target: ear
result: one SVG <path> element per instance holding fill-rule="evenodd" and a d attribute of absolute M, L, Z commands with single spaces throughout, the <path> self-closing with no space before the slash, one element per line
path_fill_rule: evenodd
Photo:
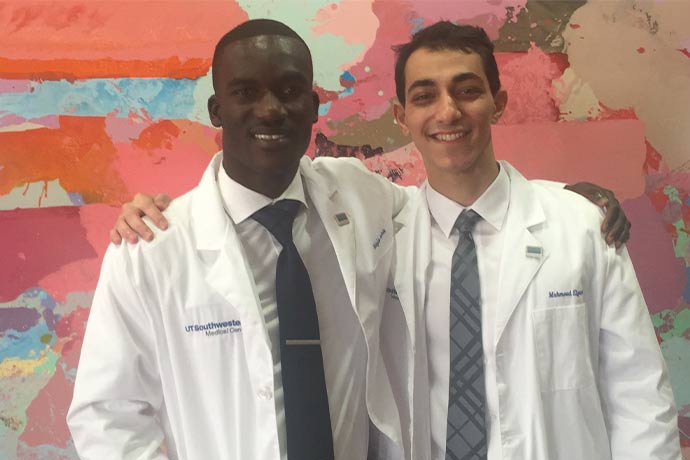
<path fill-rule="evenodd" d="M 312 91 L 313 111 L 314 111 L 313 116 L 312 122 L 313 124 L 317 122 L 318 121 L 320 101 L 318 94 L 314 91 Z"/>
<path fill-rule="evenodd" d="M 210 96 L 207 103 L 209 116 L 213 126 L 219 128 L 222 126 L 221 118 L 219 114 L 220 106 L 218 102 L 215 94 Z"/>
<path fill-rule="evenodd" d="M 495 109 L 494 113 L 491 119 L 492 124 L 496 124 L 500 119 L 505 110 L 507 105 L 508 99 L 507 91 L 503 89 L 499 89 L 499 90 L 494 97 L 494 101 Z"/>
<path fill-rule="evenodd" d="M 396 121 L 400 127 L 402 132 L 404 136 L 409 136 L 409 129 L 406 123 L 405 110 L 403 106 L 400 102 L 396 101 L 393 107 L 394 116 Z"/>

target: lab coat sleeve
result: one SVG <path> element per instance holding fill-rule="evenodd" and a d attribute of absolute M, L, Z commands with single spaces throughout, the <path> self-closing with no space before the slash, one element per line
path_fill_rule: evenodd
<path fill-rule="evenodd" d="M 611 447 L 612 460 L 681 460 L 676 411 L 668 373 L 645 302 L 626 248 L 617 251 L 612 248 L 606 248 L 607 266 L 603 290 L 599 352 L 599 383 Z"/>
<path fill-rule="evenodd" d="M 130 246 L 123 244 L 119 248 L 111 245 L 105 256 L 88 321 L 78 368 L 73 399 L 67 418 L 77 452 L 82 460 L 161 460 L 167 458 L 162 447 L 164 435 L 156 416 L 162 404 L 161 383 L 159 379 L 153 328 L 137 287 L 131 280 Z"/>

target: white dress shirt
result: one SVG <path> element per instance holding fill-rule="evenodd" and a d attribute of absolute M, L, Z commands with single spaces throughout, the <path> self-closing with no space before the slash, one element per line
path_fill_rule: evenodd
<path fill-rule="evenodd" d="M 281 372 L 279 336 L 279 320 L 276 300 L 275 281 L 277 262 L 282 246 L 267 229 L 251 218 L 252 214 L 267 205 L 283 199 L 293 199 L 303 203 L 293 223 L 294 242 L 309 273 L 317 309 L 325 376 L 336 459 L 366 458 L 369 421 L 365 398 L 366 347 L 363 332 L 350 302 L 334 249 L 323 224 L 304 187 L 301 176 L 298 172 L 288 187 L 280 197 L 272 199 L 247 188 L 232 180 L 221 167 L 218 173 L 218 183 L 226 211 L 234 224 L 250 265 L 255 285 L 262 307 L 265 326 L 270 341 L 274 367 L 274 397 L 279 436 L 281 459 L 287 460 L 285 413 Z"/>
<path fill-rule="evenodd" d="M 427 202 L 432 219 L 431 262 L 429 284 L 425 306 L 430 387 L 432 455 L 432 460 L 444 460 L 446 444 L 450 365 L 449 337 L 450 295 L 451 282 L 450 275 L 453 254 L 459 241 L 459 232 L 452 227 L 465 207 L 440 194 L 429 185 L 426 189 Z M 510 180 L 506 172 L 501 169 L 497 177 L 487 189 L 470 207 L 482 217 L 476 225 L 472 233 L 476 245 L 482 306 L 482 326 L 486 395 L 486 413 L 488 440 L 488 460 L 502 459 L 499 427 L 491 422 L 496 419 L 498 400 L 495 374 L 496 370 L 494 356 L 495 320 L 497 296 L 498 276 L 504 238 L 502 230 L 510 199 Z"/>

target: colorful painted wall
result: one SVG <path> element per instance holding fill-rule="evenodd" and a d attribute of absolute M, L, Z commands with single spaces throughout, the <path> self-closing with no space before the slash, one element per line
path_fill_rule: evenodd
<path fill-rule="evenodd" d="M 218 149 L 218 135 L 206 116 L 206 101 L 211 91 L 209 68 L 214 43 L 225 31 L 248 18 L 269 17 L 287 22 L 308 41 L 314 56 L 321 114 L 310 155 L 358 156 L 371 168 L 402 184 L 419 184 L 425 176 L 419 155 L 393 124 L 391 105 L 394 95 L 391 45 L 406 41 L 411 33 L 441 18 L 484 26 L 495 41 L 503 82 L 510 95 L 508 111 L 493 133 L 497 152 L 531 176 L 567 181 L 590 180 L 615 190 L 634 225 L 629 247 L 670 372 L 678 406 L 685 456 L 690 459 L 690 86 L 690 2 L 683 0 L 548 1 L 544 0 L 349 0 L 63 1 L 26 1 L 0 2 L 0 459 L 77 459 L 64 419 L 70 401 L 84 329 L 109 231 L 120 205 L 138 191 L 166 191 L 176 195 L 194 186 L 211 155 Z"/>

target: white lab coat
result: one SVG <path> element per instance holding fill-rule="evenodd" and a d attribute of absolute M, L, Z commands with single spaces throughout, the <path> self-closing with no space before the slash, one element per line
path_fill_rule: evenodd
<path fill-rule="evenodd" d="M 511 179 L 511 199 L 506 220 L 504 249 L 499 270 L 499 285 L 487 288 L 498 290 L 499 308 L 496 314 L 496 355 L 487 357 L 487 366 L 494 366 L 498 390 L 498 412 L 503 460 L 680 460 L 677 417 L 666 367 L 627 250 L 607 247 L 600 233 L 601 211 L 574 193 L 528 181 L 506 162 L 501 162 Z M 430 261 L 431 221 L 423 189 L 396 218 L 397 255 L 394 290 L 389 286 L 382 328 L 385 361 L 398 360 L 397 369 L 409 368 L 407 386 L 394 384 L 400 379 L 390 375 L 399 401 L 412 394 L 408 408 L 400 411 L 404 429 L 409 430 L 420 459 L 429 440 L 429 397 L 424 302 Z M 393 331 L 387 329 L 386 317 L 395 317 L 401 302 L 407 326 L 404 339 L 408 344 L 406 357 L 396 353 L 390 341 Z M 527 254 L 527 247 L 541 248 L 542 254 Z"/>
<path fill-rule="evenodd" d="M 83 460 L 161 459 L 208 460 L 280 460 L 273 393 L 273 361 L 259 302 L 241 244 L 225 211 L 214 179 L 223 154 L 216 155 L 196 188 L 173 202 L 166 214 L 171 227 L 164 232 L 157 231 L 153 242 L 108 247 L 86 331 L 68 422 L 78 453 Z M 403 207 L 407 193 L 394 189 L 385 179 L 367 172 L 358 160 L 324 159 L 312 161 L 305 157 L 300 165 L 303 181 L 333 244 L 352 305 L 358 315 L 367 345 L 367 377 L 366 402 L 370 419 L 377 430 L 399 447 L 402 443 L 399 417 L 379 348 L 380 308 L 394 250 L 391 214 Z M 350 223 L 340 226 L 334 215 L 345 212 Z M 339 193 L 340 185 L 345 183 L 347 194 Z M 160 447 L 164 438 L 168 453 Z"/>

